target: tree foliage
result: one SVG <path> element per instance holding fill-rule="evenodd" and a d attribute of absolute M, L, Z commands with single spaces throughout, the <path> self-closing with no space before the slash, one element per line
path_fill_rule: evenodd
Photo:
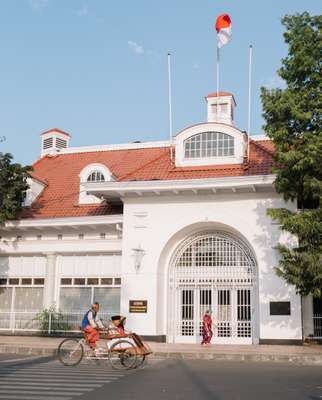
<path fill-rule="evenodd" d="M 267 134 L 272 140 L 276 149 L 275 159 L 276 163 L 275 172 L 277 176 L 275 183 L 276 191 L 282 194 L 285 200 L 297 201 L 299 211 L 293 212 L 286 209 L 269 209 L 268 214 L 281 224 L 281 229 L 294 235 L 297 239 L 297 245 L 291 248 L 279 243 L 280 261 L 276 272 L 289 283 L 295 285 L 297 292 L 303 295 L 321 296 L 322 280 L 322 133 L 322 63 L 321 59 L 322 51 L 322 16 L 312 16 L 306 12 L 301 14 L 287 15 L 282 19 L 282 23 L 285 27 L 284 39 L 288 47 L 288 55 L 282 61 L 282 66 L 278 71 L 279 76 L 284 80 L 286 85 L 285 89 L 273 89 L 261 88 L 261 95 L 265 123 L 264 128 Z"/>
<path fill-rule="evenodd" d="M 30 166 L 24 167 L 19 164 L 12 162 L 12 156 L 7 153 L 0 153 L 0 224 L 6 222 L 4 221 L 15 219 L 19 211 L 21 211 L 26 192 L 28 188 L 27 179 L 31 170 Z"/>

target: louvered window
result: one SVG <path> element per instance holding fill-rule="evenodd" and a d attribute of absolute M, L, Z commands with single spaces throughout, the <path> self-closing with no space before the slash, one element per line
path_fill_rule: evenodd
<path fill-rule="evenodd" d="M 67 147 L 67 143 L 66 140 L 64 140 L 60 138 L 56 138 L 56 147 L 59 149 L 65 148 Z"/>
<path fill-rule="evenodd" d="M 53 139 L 54 138 L 50 137 L 43 140 L 43 149 L 45 150 L 53 147 Z"/>

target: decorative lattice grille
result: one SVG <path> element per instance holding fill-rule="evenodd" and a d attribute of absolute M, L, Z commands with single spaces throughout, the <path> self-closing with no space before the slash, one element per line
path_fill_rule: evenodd
<path fill-rule="evenodd" d="M 202 318 L 206 311 L 211 310 L 215 319 L 214 336 L 222 340 L 249 340 L 252 336 L 252 294 L 256 276 L 256 261 L 251 251 L 245 243 L 232 235 L 220 232 L 208 232 L 188 238 L 179 248 L 172 259 L 170 273 L 170 292 L 173 296 L 170 302 L 174 306 L 173 321 L 174 337 L 199 337 L 202 333 Z"/>
<path fill-rule="evenodd" d="M 219 233 L 198 236 L 188 240 L 177 254 L 175 258 L 173 271 L 176 282 L 181 283 L 213 283 L 224 284 L 229 283 L 248 284 L 252 284 L 254 269 L 255 271 L 255 261 L 245 244 L 230 235 Z"/>

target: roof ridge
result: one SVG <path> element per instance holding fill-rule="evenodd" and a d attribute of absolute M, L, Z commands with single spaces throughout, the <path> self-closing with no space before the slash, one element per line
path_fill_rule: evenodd
<path fill-rule="evenodd" d="M 45 185 L 46 186 L 48 186 L 48 181 L 45 179 L 40 177 L 32 171 L 30 174 L 30 177 Z"/>
<path fill-rule="evenodd" d="M 121 181 L 136 173 L 142 169 L 143 169 L 155 162 L 159 160 L 167 155 L 167 153 L 165 150 L 162 154 L 151 160 L 134 170 L 124 175 L 119 177 L 119 181 Z"/>
<path fill-rule="evenodd" d="M 47 157 L 48 156 L 43 156 L 45 157 L 41 157 L 37 159 L 37 160 L 32 163 L 32 167 L 34 167 L 40 163 L 43 159 Z"/>

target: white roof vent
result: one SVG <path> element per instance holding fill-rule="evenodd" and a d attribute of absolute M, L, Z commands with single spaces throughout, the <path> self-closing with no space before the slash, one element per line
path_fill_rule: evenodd
<path fill-rule="evenodd" d="M 68 147 L 71 136 L 68 133 L 56 128 L 43 132 L 41 135 L 42 141 L 41 152 L 41 156 L 48 155 L 53 155 Z"/>
<path fill-rule="evenodd" d="M 220 92 L 218 93 L 211 93 L 206 97 L 208 112 L 208 122 L 212 122 L 223 123 L 230 125 L 234 125 L 234 111 L 236 104 L 233 94 L 226 92 Z"/>

